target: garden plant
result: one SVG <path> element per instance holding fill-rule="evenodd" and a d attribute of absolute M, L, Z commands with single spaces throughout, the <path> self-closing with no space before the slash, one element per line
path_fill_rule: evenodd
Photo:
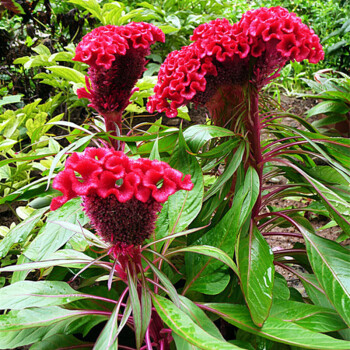
<path fill-rule="evenodd" d="M 171 1 L 139 4 L 89 0 L 70 0 L 82 20 L 74 33 L 61 29 L 72 41 L 58 50 L 42 43 L 33 43 L 35 55 L 28 52 L 15 60 L 11 77 L 26 76 L 34 92 L 40 84 L 50 89 L 46 98 L 16 93 L 13 81 L 2 92 L 0 123 L 0 207 L 7 208 L 13 219 L 9 224 L 0 226 L 0 349 L 29 349 L 33 350 L 78 349 L 178 350 L 197 349 L 311 349 L 346 350 L 350 348 L 350 194 L 349 75 L 342 71 L 346 56 L 338 67 L 325 68 L 327 53 L 317 32 L 292 11 L 281 6 L 228 8 L 218 1 L 201 2 L 183 1 L 173 8 Z M 284 109 L 268 94 L 284 67 L 322 67 L 313 80 L 306 77 L 298 82 L 301 87 L 309 85 L 317 94 L 302 92 L 317 104 L 302 116 Z M 26 9 L 13 1 L 0 1 L 7 11 L 39 20 L 35 7 L 49 8 L 50 1 L 39 2 Z M 204 115 L 205 123 L 193 123 L 189 117 L 198 111 Z M 58 29 L 50 23 L 52 36 Z M 200 17 L 206 3 L 208 13 Z M 281 247 L 286 239 L 291 247 Z M 50 7 L 54 14 L 59 5 Z"/>

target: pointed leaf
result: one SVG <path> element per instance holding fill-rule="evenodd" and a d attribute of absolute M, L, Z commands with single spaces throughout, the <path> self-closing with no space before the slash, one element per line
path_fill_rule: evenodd
<path fill-rule="evenodd" d="M 59 225 L 48 222 L 50 221 L 60 220 L 76 224 L 80 223 L 81 226 L 85 225 L 88 221 L 88 220 L 81 207 L 81 198 L 74 198 L 55 211 L 50 213 L 47 219 L 47 223 L 42 227 L 38 235 L 24 252 L 25 256 L 34 261 L 42 260 L 48 257 L 68 241 L 74 233 L 70 230 L 64 229 Z"/>
<path fill-rule="evenodd" d="M 261 327 L 268 316 L 272 301 L 272 293 L 274 281 L 274 267 L 273 263 L 274 257 L 270 247 L 255 225 L 251 229 L 251 231 L 248 236 L 240 239 L 237 251 L 237 257 L 241 286 L 254 323 Z"/>
<path fill-rule="evenodd" d="M 172 155 L 169 164 L 174 168 L 180 171 L 184 174 L 191 174 L 191 179 L 194 185 L 193 189 L 190 191 L 181 190 L 169 197 L 168 201 L 170 210 L 168 211 L 169 219 L 169 228 L 172 233 L 179 232 L 186 228 L 195 218 L 201 209 L 202 203 L 204 185 L 203 184 L 203 177 L 201 169 L 195 157 L 187 153 L 184 139 L 180 129 L 179 138 L 179 144 Z"/>
<path fill-rule="evenodd" d="M 73 346 L 75 346 L 80 350 L 91 350 L 91 345 L 83 342 L 71 335 L 60 334 L 56 334 L 46 339 L 37 342 L 30 347 L 31 350 L 54 350 L 61 349 L 59 350 L 72 349 Z"/>
<path fill-rule="evenodd" d="M 8 253 L 12 246 L 16 243 L 21 243 L 25 241 L 40 219 L 43 214 L 47 211 L 47 208 L 43 208 L 33 212 L 30 216 L 23 221 L 8 232 L 4 238 L 0 243 L 0 258 L 3 258 Z"/>
<path fill-rule="evenodd" d="M 258 176 L 255 170 L 250 167 L 247 172 L 244 182 L 235 195 L 230 209 L 216 226 L 207 232 L 193 244 L 197 245 L 217 247 L 222 250 L 229 256 L 233 256 L 235 242 L 238 234 L 241 228 L 249 216 L 254 205 L 258 194 L 259 182 Z M 225 270 L 222 263 L 211 258 L 196 254 L 186 254 L 185 257 L 186 266 L 187 284 L 185 288 L 212 295 L 220 293 L 227 285 L 229 281 L 228 275 L 225 276 Z"/>
<path fill-rule="evenodd" d="M 85 297 L 80 295 L 81 294 L 69 286 L 66 282 L 54 281 L 20 281 L 0 289 L 0 309 L 19 309 L 33 307 L 38 307 L 60 305 L 66 304 L 76 300 L 82 299 Z"/>
<path fill-rule="evenodd" d="M 136 345 L 137 349 L 140 349 L 143 339 L 141 339 L 142 327 L 141 307 L 140 300 L 138 294 L 136 285 L 133 279 L 129 270 L 127 275 L 128 279 L 128 283 L 130 296 L 130 300 L 134 322 Z"/>
<path fill-rule="evenodd" d="M 96 350 L 117 350 L 118 348 L 118 341 L 117 334 L 118 328 L 117 326 L 119 310 L 119 305 L 117 305 L 114 309 L 112 314 L 102 331 L 99 336 L 95 344 L 93 349 Z"/>
<path fill-rule="evenodd" d="M 311 349 L 333 350 L 348 350 L 350 347 L 350 342 L 333 338 L 323 334 L 311 331 L 292 322 L 287 321 L 274 317 L 269 317 L 261 328 L 256 326 L 251 319 L 248 308 L 244 305 L 222 304 L 206 304 L 205 309 L 215 313 L 224 319 L 228 322 L 241 329 L 248 332 L 274 341 L 293 346 Z"/>
<path fill-rule="evenodd" d="M 158 314 L 167 325 L 178 335 L 190 343 L 202 349 L 209 350 L 217 350 L 242 349 L 238 347 L 216 338 L 205 331 L 194 322 L 182 311 L 166 298 L 156 295 L 152 295 L 153 300 L 153 304 Z"/>
<path fill-rule="evenodd" d="M 6 332 L 10 331 L 21 330 L 25 328 L 30 328 L 43 326 L 47 326 L 54 323 L 65 319 L 72 318 L 78 318 L 84 316 L 84 312 L 79 310 L 68 310 L 61 308 L 57 306 L 49 306 L 51 307 L 35 308 L 31 308 L 19 310 L 12 310 L 8 313 L 0 316 L 0 332 Z"/>
<path fill-rule="evenodd" d="M 339 316 L 333 309 L 324 308 L 319 306 L 289 300 L 287 301 L 274 301 L 271 309 L 270 316 L 278 318 L 287 321 L 295 323 L 308 329 L 313 331 L 322 333 L 338 331 L 347 328 L 347 326 Z"/>
<path fill-rule="evenodd" d="M 315 274 L 321 286 L 339 314 L 350 328 L 350 255 L 348 250 L 337 243 L 327 239 L 318 236 L 309 232 L 303 228 L 299 228 L 304 236 L 309 260 Z"/>

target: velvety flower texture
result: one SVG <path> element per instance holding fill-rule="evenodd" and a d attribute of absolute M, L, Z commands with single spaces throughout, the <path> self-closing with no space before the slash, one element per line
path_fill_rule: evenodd
<path fill-rule="evenodd" d="M 219 88 L 223 88 L 228 98 L 235 98 L 237 91 L 236 86 L 242 86 L 251 82 L 258 90 L 275 77 L 283 66 L 289 61 L 300 61 L 307 59 L 312 63 L 316 63 L 324 58 L 324 53 L 317 37 L 312 29 L 308 28 L 294 13 L 289 13 L 286 9 L 278 7 L 262 8 L 246 12 L 240 21 L 232 25 L 225 19 L 219 19 L 201 25 L 195 29 L 191 39 L 194 43 L 177 51 L 170 53 L 160 69 L 157 83 L 154 90 L 156 94 L 149 99 L 148 108 L 149 112 L 165 112 L 168 117 L 175 117 L 177 113 L 177 108 L 190 102 L 204 106 L 215 94 Z M 237 96 L 238 100 L 242 96 Z"/>
<path fill-rule="evenodd" d="M 84 209 L 91 221 L 98 234 L 113 245 L 121 244 L 125 246 L 141 244 L 153 232 L 157 214 L 161 209 L 161 203 L 165 202 L 169 196 L 180 190 L 191 190 L 193 186 L 190 175 L 183 176 L 181 172 L 170 167 L 167 163 L 143 158 L 131 159 L 122 152 L 109 148 L 88 148 L 82 153 L 74 153 L 67 159 L 64 171 L 58 173 L 53 182 L 53 188 L 62 192 L 64 196 L 53 198 L 50 209 L 55 210 L 73 197 L 82 196 Z"/>
<path fill-rule="evenodd" d="M 147 62 L 145 58 L 150 52 L 150 46 L 157 41 L 164 42 L 165 38 L 164 33 L 154 25 L 142 22 L 137 23 L 132 22 L 124 26 L 109 25 L 96 28 L 91 32 L 84 36 L 82 40 L 78 45 L 76 49 L 76 54 L 73 60 L 85 63 L 90 66 L 88 71 L 89 77 L 86 77 L 86 82 L 87 90 L 84 88 L 78 89 L 77 93 L 79 98 L 88 98 L 90 101 L 90 106 L 97 110 L 100 114 L 104 115 L 111 112 L 121 113 L 127 106 L 130 98 L 134 91 L 134 86 L 144 71 Z"/>

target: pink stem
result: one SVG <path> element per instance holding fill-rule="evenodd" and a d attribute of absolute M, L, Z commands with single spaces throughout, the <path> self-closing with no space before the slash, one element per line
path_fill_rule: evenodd
<path fill-rule="evenodd" d="M 109 132 L 111 136 L 117 136 L 115 137 L 121 136 L 122 122 L 122 113 L 120 112 L 104 112 L 103 115 L 105 121 L 106 131 L 108 134 Z M 113 138 L 110 138 L 110 142 L 113 147 L 117 150 L 123 150 L 124 148 L 124 143 L 121 143 L 120 141 Z"/>
<path fill-rule="evenodd" d="M 288 236 L 292 237 L 303 238 L 303 235 L 298 233 L 290 232 L 266 232 L 261 234 L 264 236 Z"/>

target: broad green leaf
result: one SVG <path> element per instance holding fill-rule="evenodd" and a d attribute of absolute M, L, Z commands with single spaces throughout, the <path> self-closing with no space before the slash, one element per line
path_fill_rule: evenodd
<path fill-rule="evenodd" d="M 20 102 L 23 95 L 22 94 L 19 94 L 15 95 L 11 95 L 5 96 L 1 99 L 0 100 L 0 106 L 6 105 L 8 104 L 12 104 Z"/>
<path fill-rule="evenodd" d="M 331 113 L 329 112 L 336 113 L 344 114 L 349 111 L 349 107 L 344 102 L 338 101 L 323 101 L 318 104 L 309 110 L 307 114 L 307 118 L 308 118 L 315 115 L 325 113 Z"/>
<path fill-rule="evenodd" d="M 91 350 L 91 346 L 89 343 L 85 343 L 76 338 L 72 335 L 60 334 L 55 334 L 46 339 L 37 342 L 30 347 L 30 350 L 56 350 L 58 349 L 63 350 L 67 349 L 72 349 L 72 347 L 76 347 L 80 350 Z M 103 348 L 106 349 L 108 348 Z"/>
<path fill-rule="evenodd" d="M 132 309 L 133 318 L 134 322 L 134 329 L 137 349 L 140 349 L 143 339 L 141 339 L 142 327 L 142 323 L 141 306 L 136 284 L 137 283 L 134 279 L 129 270 L 127 274 L 129 290 L 130 297 L 130 301 Z"/>
<path fill-rule="evenodd" d="M 258 194 L 259 182 L 258 176 L 255 170 L 250 167 L 247 172 L 244 182 L 237 192 L 233 199 L 232 206 L 217 225 L 207 232 L 194 243 L 194 245 L 199 245 L 216 247 L 224 251 L 229 257 L 233 256 L 235 242 L 239 232 L 249 216 L 254 205 Z M 185 254 L 187 283 L 185 288 L 189 290 L 194 290 L 208 294 L 215 294 L 219 293 L 226 287 L 229 280 L 222 263 L 212 258 L 196 254 Z"/>
<path fill-rule="evenodd" d="M 202 245 L 199 246 L 191 246 L 184 248 L 179 249 L 175 251 L 165 255 L 166 256 L 177 254 L 183 252 L 191 252 L 204 255 L 210 257 L 214 258 L 220 261 L 225 264 L 229 267 L 238 275 L 237 265 L 233 262 L 232 258 L 223 251 L 217 247 Z"/>
<path fill-rule="evenodd" d="M 69 2 L 76 4 L 82 7 L 86 10 L 87 10 L 95 17 L 105 24 L 103 20 L 101 9 L 97 0 L 69 0 Z"/>
<path fill-rule="evenodd" d="M 339 316 L 333 309 L 325 308 L 319 306 L 293 301 L 279 300 L 281 301 L 274 301 L 271 308 L 270 315 L 272 317 L 278 318 L 282 320 L 295 323 L 305 328 L 313 331 L 322 333 L 338 331 L 347 328 L 347 326 Z"/>
<path fill-rule="evenodd" d="M 239 144 L 241 140 L 239 139 L 231 139 L 213 148 L 208 151 L 203 153 L 198 153 L 200 154 L 196 155 L 202 158 L 213 158 L 222 157 L 229 153 L 230 152 Z"/>
<path fill-rule="evenodd" d="M 152 263 L 148 262 L 148 264 L 151 269 L 165 288 L 166 289 L 169 296 L 175 304 L 176 305 L 180 307 L 180 303 L 179 296 L 176 289 L 166 275 L 155 266 Z"/>
<path fill-rule="evenodd" d="M 290 292 L 286 279 L 281 275 L 277 273 L 276 272 L 274 277 L 273 296 L 273 300 L 288 300 L 290 297 Z"/>
<path fill-rule="evenodd" d="M 187 153 L 184 139 L 180 130 L 179 139 L 179 143 L 172 156 L 169 163 L 172 167 L 182 172 L 184 175 L 189 174 L 191 175 L 191 179 L 194 185 L 193 189 L 190 191 L 181 190 L 170 196 L 168 200 L 170 210 L 168 211 L 169 219 L 169 228 L 172 233 L 179 232 L 186 228 L 195 218 L 201 209 L 204 188 L 202 171 L 195 157 Z"/>
<path fill-rule="evenodd" d="M 252 320 L 249 311 L 247 307 L 243 305 L 225 304 L 205 304 L 205 309 L 215 313 L 231 324 L 243 330 L 274 341 L 293 346 L 311 349 L 333 350 L 348 350 L 350 347 L 350 342 L 337 339 L 320 333 L 314 332 L 292 322 L 283 320 L 276 317 L 268 317 L 261 328 L 256 326 Z"/>
<path fill-rule="evenodd" d="M 69 310 L 61 308 L 57 306 L 49 306 L 51 307 L 36 308 L 32 308 L 17 310 L 12 310 L 8 313 L 0 316 L 0 333 L 5 332 L 20 330 L 26 328 L 30 328 L 43 326 L 47 326 L 65 319 L 74 318 L 84 317 L 84 312 L 79 310 Z"/>
<path fill-rule="evenodd" d="M 96 350 L 117 350 L 118 348 L 118 340 L 117 336 L 118 326 L 118 322 L 119 306 L 117 305 L 114 309 L 112 314 L 99 336 L 95 344 L 93 349 Z"/>
<path fill-rule="evenodd" d="M 328 299 L 325 292 L 324 291 L 320 286 L 315 275 L 311 274 L 307 274 L 299 273 L 304 277 L 300 279 L 303 285 L 308 296 L 314 304 L 323 307 L 332 309 L 334 307 L 333 306 Z"/>
<path fill-rule="evenodd" d="M 40 44 L 35 47 L 31 49 L 39 55 L 48 56 L 52 55 L 51 54 L 51 53 L 48 47 L 42 44 Z"/>
<path fill-rule="evenodd" d="M 212 185 L 208 191 L 205 196 L 205 200 L 206 200 L 219 191 L 224 185 L 227 181 L 229 181 L 242 162 L 243 157 L 245 149 L 245 145 L 242 141 L 239 146 L 235 152 L 232 157 L 226 165 L 225 170 L 222 175 L 218 177 L 214 184 Z"/>
<path fill-rule="evenodd" d="M 309 232 L 300 226 L 299 230 L 303 233 L 307 250 L 309 260 L 315 274 L 321 286 L 329 299 L 339 314 L 341 316 L 348 326 L 350 326 L 350 255 L 349 250 L 337 243 L 321 237 Z"/>
<path fill-rule="evenodd" d="M 81 201 L 79 197 L 71 200 L 55 211 L 50 213 L 47 219 L 47 223 L 40 230 L 38 235 L 24 252 L 25 256 L 34 261 L 42 260 L 48 257 L 68 241 L 74 233 L 73 231 L 66 229 L 55 223 L 51 223 L 50 221 L 63 220 L 69 223 L 78 223 L 82 226 L 86 224 L 88 220 L 83 211 L 81 205 Z"/>
<path fill-rule="evenodd" d="M 43 326 L 30 328 L 26 328 L 16 331 L 0 332 L 0 349 L 11 349 L 30 344 L 37 344 L 45 339 L 58 334 L 69 333 L 80 333 L 84 336 L 96 325 L 107 319 L 105 316 L 97 315 L 83 315 L 85 317 L 65 319 L 48 326 Z"/>
<path fill-rule="evenodd" d="M 60 78 L 62 78 L 70 82 L 79 83 L 85 83 L 85 75 L 76 70 L 68 67 L 62 66 L 50 66 L 45 68 L 51 70 L 54 75 Z"/>
<path fill-rule="evenodd" d="M 187 315 L 166 298 L 156 295 L 152 295 L 153 300 L 153 304 L 158 314 L 165 323 L 178 335 L 190 343 L 201 349 L 210 350 L 242 349 L 238 347 L 216 338 L 205 331 L 199 326 Z"/>
<path fill-rule="evenodd" d="M 315 189 L 320 195 L 324 204 L 328 209 L 332 215 L 334 219 L 338 224 L 344 231 L 350 237 L 350 204 L 341 197 L 320 182 L 308 176 L 308 180 L 315 186 Z"/>
<path fill-rule="evenodd" d="M 270 247 L 255 225 L 251 223 L 250 233 L 245 237 L 240 236 L 239 244 L 236 252 L 240 279 L 243 293 L 254 323 L 261 327 L 268 316 L 272 302 L 272 293 L 274 281 L 274 273 L 275 269 L 273 264 L 274 256 Z"/>
<path fill-rule="evenodd" d="M 181 304 L 181 310 L 187 314 L 192 320 L 204 330 L 211 335 L 217 339 L 224 340 L 224 338 L 218 329 L 215 325 L 206 314 L 203 310 L 200 309 L 197 305 L 187 298 L 183 296 L 179 296 Z"/>
<path fill-rule="evenodd" d="M 223 137 L 231 137 L 236 135 L 233 132 L 227 129 L 216 126 L 208 125 L 204 125 L 196 125 L 192 126 L 185 130 L 183 135 L 187 144 L 194 153 L 198 153 L 200 149 L 205 143 L 214 138 Z"/>
<path fill-rule="evenodd" d="M 30 216 L 19 224 L 9 231 L 5 237 L 0 243 L 0 258 L 4 258 L 14 244 L 19 243 L 23 243 L 41 218 L 41 217 L 47 210 L 47 208 L 43 208 L 33 212 Z"/>
<path fill-rule="evenodd" d="M 20 281 L 0 289 L 0 309 L 20 309 L 34 307 L 39 307 L 61 305 L 69 303 L 73 301 L 85 298 L 81 293 L 70 287 L 66 282 L 56 281 Z"/>

